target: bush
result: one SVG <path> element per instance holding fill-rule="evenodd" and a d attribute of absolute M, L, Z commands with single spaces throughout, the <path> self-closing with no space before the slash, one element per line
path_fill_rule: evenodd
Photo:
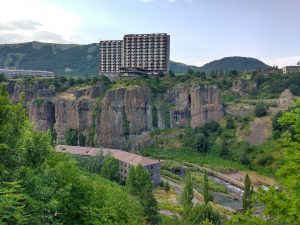
<path fill-rule="evenodd" d="M 70 129 L 66 131 L 65 134 L 65 141 L 67 145 L 77 146 L 78 142 L 78 131 L 75 129 Z"/>
<path fill-rule="evenodd" d="M 291 84 L 289 87 L 289 90 L 295 95 L 299 96 L 300 94 L 300 89 L 299 85 L 295 84 Z"/>
<path fill-rule="evenodd" d="M 164 189 L 166 192 L 170 191 L 170 186 L 168 181 L 164 183 Z"/>
<path fill-rule="evenodd" d="M 192 210 L 190 214 L 189 219 L 191 225 L 197 225 L 207 220 L 215 225 L 221 225 L 222 223 L 222 219 L 221 215 L 217 212 L 213 210 L 213 208 L 209 205 L 196 205 Z"/>
<path fill-rule="evenodd" d="M 249 160 L 247 151 L 244 150 L 241 155 L 240 158 L 240 163 L 243 165 L 249 165 L 250 164 L 250 160 Z"/>
<path fill-rule="evenodd" d="M 255 108 L 255 115 L 258 117 L 266 116 L 267 115 L 267 111 L 268 107 L 263 103 L 258 103 Z"/>
<path fill-rule="evenodd" d="M 234 129 L 235 128 L 234 121 L 232 118 L 233 117 L 228 117 L 226 120 L 226 128 L 229 129 Z"/>
<path fill-rule="evenodd" d="M 274 162 L 274 158 L 270 155 L 266 155 L 268 156 L 263 156 L 258 160 L 258 164 L 261 166 L 264 166 L 272 164 Z"/>

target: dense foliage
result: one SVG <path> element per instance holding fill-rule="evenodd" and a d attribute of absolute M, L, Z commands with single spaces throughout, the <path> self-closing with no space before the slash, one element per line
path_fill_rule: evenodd
<path fill-rule="evenodd" d="M 22 107 L 22 103 L 15 105 L 10 102 L 5 85 L 2 85 L 0 93 L 0 205 L 0 224 L 145 224 L 143 213 L 140 204 L 117 185 L 97 175 L 82 171 L 77 167 L 76 162 L 73 157 L 63 154 L 54 153 L 52 149 L 50 137 L 49 133 L 40 133 L 32 130 L 27 118 L 25 111 Z"/>
<path fill-rule="evenodd" d="M 159 224 L 160 220 L 158 209 L 158 205 L 157 201 L 154 197 L 152 190 L 153 190 L 153 186 L 149 172 L 142 166 L 140 164 L 135 167 L 131 167 L 129 170 L 127 185 L 128 192 L 137 197 L 143 208 L 144 214 L 148 223 L 151 225 L 154 225 Z"/>

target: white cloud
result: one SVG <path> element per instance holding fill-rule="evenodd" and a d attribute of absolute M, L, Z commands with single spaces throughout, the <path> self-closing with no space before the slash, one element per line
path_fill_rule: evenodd
<path fill-rule="evenodd" d="M 1 2 L 0 15 L 0 44 L 4 43 L 23 42 L 35 40 L 40 41 L 70 42 L 70 43 L 74 41 L 74 37 L 81 26 L 82 22 L 80 18 L 66 10 L 42 1 L 34 0 L 28 0 L 24 1 L 20 0 L 10 0 Z"/>

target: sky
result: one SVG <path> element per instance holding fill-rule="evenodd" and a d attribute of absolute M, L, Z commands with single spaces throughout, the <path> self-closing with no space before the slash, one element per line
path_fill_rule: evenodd
<path fill-rule="evenodd" d="M 253 57 L 261 60 L 270 65 L 277 65 L 281 67 L 288 65 L 295 65 L 300 59 L 300 0 L 0 0 L 0 44 L 4 44 L 34 41 L 62 43 L 72 43 L 85 44 L 99 42 L 99 40 L 114 40 L 122 39 L 124 34 L 155 33 L 168 33 L 171 37 L 171 43 L 170 56 L 171 60 L 189 64 L 199 66 L 214 60 L 229 56 L 238 56 Z"/>

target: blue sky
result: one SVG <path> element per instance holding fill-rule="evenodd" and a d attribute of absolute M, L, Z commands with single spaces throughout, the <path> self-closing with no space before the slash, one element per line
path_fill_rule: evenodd
<path fill-rule="evenodd" d="M 244 56 L 258 58 L 269 64 L 282 66 L 297 63 L 300 59 L 300 0 L 83 0 L 10 0 L 1 3 L 0 14 L 0 43 L 13 43 L 30 41 L 34 40 L 41 41 L 63 43 L 79 43 L 83 44 L 97 42 L 101 39 L 122 39 L 124 34 L 133 33 L 152 33 L 165 32 L 171 35 L 171 59 L 177 61 L 200 66 L 210 61 L 228 56 Z"/>

